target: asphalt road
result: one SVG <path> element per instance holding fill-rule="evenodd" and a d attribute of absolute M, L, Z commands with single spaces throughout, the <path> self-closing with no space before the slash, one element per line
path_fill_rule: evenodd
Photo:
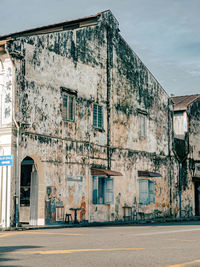
<path fill-rule="evenodd" d="M 8 232 L 0 232 L 0 266 L 43 266 L 47 267 L 56 266 L 124 266 L 172 266 L 176 267 L 191 266 L 200 266 L 200 222 L 186 222 L 188 223 L 154 224 L 132 226 L 102 227 L 74 228 L 35 230 Z"/>

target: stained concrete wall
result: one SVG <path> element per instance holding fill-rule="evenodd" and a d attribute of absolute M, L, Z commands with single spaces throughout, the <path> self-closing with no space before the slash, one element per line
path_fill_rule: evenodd
<path fill-rule="evenodd" d="M 191 210 L 191 214 L 195 214 L 195 184 L 192 178 L 195 177 L 199 177 L 200 180 L 200 174 L 197 169 L 197 166 L 199 166 L 200 160 L 200 105 L 200 99 L 198 99 L 191 104 L 190 104 L 187 111 L 188 115 L 189 127 L 188 131 L 189 139 L 189 151 L 187 159 L 184 163 L 183 166 L 183 180 L 182 184 L 183 192 L 183 209 L 186 210 Z"/>
<path fill-rule="evenodd" d="M 200 100 L 198 99 L 192 103 L 188 106 L 187 110 L 183 112 L 179 111 L 175 112 L 174 117 L 174 147 L 177 155 L 179 159 L 181 172 L 178 176 L 179 176 L 177 187 L 177 196 L 181 194 L 181 204 L 182 216 L 188 216 L 195 215 L 195 183 L 192 177 L 200 178 L 200 176 L 197 172 L 197 167 L 200 161 L 199 151 L 200 149 L 200 122 L 199 124 L 200 118 L 199 112 L 200 112 L 199 106 Z M 180 206 L 180 202 L 178 205 Z"/>
<path fill-rule="evenodd" d="M 174 197 L 169 188 L 176 183 L 177 174 L 173 164 L 173 153 L 170 154 L 172 143 L 172 135 L 171 118 L 172 108 L 168 103 L 168 96 L 153 76 L 118 33 L 118 23 L 109 11 L 101 14 L 97 25 L 59 32 L 20 37 L 8 43 L 9 53 L 17 52 L 20 58 L 13 57 L 16 69 L 15 92 L 16 113 L 17 119 L 20 123 L 19 163 L 27 156 L 32 157 L 37 165 L 39 184 L 38 223 L 44 225 L 46 189 L 49 185 L 57 187 L 57 193 L 64 204 L 65 211 L 70 212 L 69 207 L 80 206 L 82 196 L 86 197 L 86 219 L 93 221 L 111 220 L 115 218 L 115 202 L 111 205 L 92 205 L 92 184 L 91 167 L 109 167 L 114 170 L 122 172 L 123 176 L 114 178 L 114 199 L 120 191 L 121 199 L 119 215 L 122 219 L 122 205 L 139 205 L 139 183 L 138 171 L 145 170 L 161 173 L 162 178 L 151 178 L 155 183 L 155 204 L 145 205 L 140 206 L 141 211 L 152 213 L 155 209 L 159 209 L 163 215 L 169 215 Z M 77 91 L 75 110 L 75 122 L 64 122 L 62 118 L 62 87 Z M 93 127 L 92 114 L 92 103 L 97 103 L 103 106 L 103 129 L 97 129 Z M 139 136 L 139 117 L 141 113 L 146 116 L 146 136 Z"/>
<path fill-rule="evenodd" d="M 190 151 L 190 155 L 195 161 L 199 161 L 200 159 L 200 99 L 198 99 L 192 103 L 189 107 L 188 111 L 189 117 L 189 139 Z"/>

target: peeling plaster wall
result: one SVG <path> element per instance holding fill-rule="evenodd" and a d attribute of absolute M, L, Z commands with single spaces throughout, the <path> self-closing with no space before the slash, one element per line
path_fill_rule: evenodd
<path fill-rule="evenodd" d="M 89 165 L 94 164 L 105 166 L 107 165 L 107 150 L 106 146 L 107 142 L 106 131 L 107 131 L 106 108 L 106 59 L 105 32 L 101 25 L 76 30 L 28 37 L 23 37 L 9 44 L 9 51 L 17 51 L 24 58 L 20 61 L 16 60 L 16 89 L 17 119 L 21 124 L 20 132 L 21 132 L 20 142 L 19 163 L 27 156 L 34 157 L 40 162 L 40 167 L 43 171 L 39 178 L 42 188 L 39 195 L 43 198 L 39 204 L 39 219 L 44 218 L 44 208 L 46 189 L 49 186 L 55 186 L 57 191 L 64 203 L 65 211 L 70 212 L 69 207 L 80 206 L 82 195 L 86 197 L 87 206 L 86 219 L 88 218 L 88 194 L 90 194 L 90 202 L 92 194 L 92 186 L 88 179 L 91 179 Z M 62 100 L 61 87 L 63 87 L 77 91 L 75 115 L 75 122 L 63 122 L 62 117 Z M 103 106 L 104 118 L 104 126 L 103 130 L 95 130 L 92 126 L 92 105 L 95 101 Z M 70 177 L 76 177 L 80 176 L 83 178 L 81 182 L 67 180 Z"/>
<path fill-rule="evenodd" d="M 189 139 L 190 151 L 190 155 L 195 161 L 199 160 L 200 162 L 200 99 L 198 99 L 189 106 L 188 115 L 189 113 Z"/>
<path fill-rule="evenodd" d="M 47 186 L 55 186 L 60 197 L 64 203 L 65 211 L 70 212 L 69 207 L 80 206 L 82 196 L 85 196 L 87 206 L 86 211 L 86 219 L 93 221 L 113 220 L 115 216 L 115 205 L 92 205 L 92 179 L 90 171 L 91 166 L 107 168 L 110 164 L 111 169 L 122 172 L 123 176 L 114 178 L 114 200 L 119 191 L 121 195 L 120 218 L 122 218 L 122 208 L 123 204 L 132 205 L 139 200 L 138 170 L 147 170 L 160 173 L 163 178 L 152 178 L 155 182 L 155 204 L 140 207 L 143 212 L 152 213 L 156 208 L 162 212 L 162 216 L 169 214 L 170 198 L 169 182 L 176 173 L 173 166 L 170 162 L 170 152 L 172 131 L 169 115 L 168 96 L 153 76 L 118 33 L 118 23 L 109 11 L 102 14 L 97 25 L 83 28 L 33 36 L 19 37 L 8 43 L 9 52 L 15 51 L 20 54 L 21 59 L 15 59 L 16 71 L 16 109 L 17 121 L 21 122 L 20 139 L 19 163 L 27 156 L 32 157 L 37 164 L 39 184 L 39 209 L 38 217 L 40 221 L 44 219 L 46 190 Z M 75 98 L 75 122 L 63 122 L 62 117 L 62 97 L 61 86 L 78 92 Z M 92 103 L 97 103 L 103 106 L 103 129 L 95 129 L 92 125 Z M 139 136 L 139 115 L 142 111 L 146 117 L 146 136 Z"/>
<path fill-rule="evenodd" d="M 182 216 L 188 216 L 195 215 L 195 182 L 193 181 L 193 177 L 200 177 L 196 172 L 196 167 L 200 159 L 200 152 L 199 154 L 200 146 L 200 101 L 199 99 L 189 105 L 187 111 L 183 112 L 175 112 L 174 117 L 174 127 L 175 137 L 174 141 L 176 153 L 179 157 L 181 162 L 181 177 L 180 182 L 178 181 L 176 186 L 173 188 L 175 195 L 180 193 L 181 189 L 181 196 Z"/>
<path fill-rule="evenodd" d="M 112 138 L 112 168 L 119 170 L 123 173 L 124 177 L 115 179 L 115 193 L 120 192 L 122 196 L 121 201 L 123 205 L 126 204 L 130 206 L 135 205 L 139 206 L 139 210 L 148 213 L 153 213 L 154 209 L 160 210 L 163 216 L 169 215 L 170 209 L 170 178 L 173 174 L 173 168 L 170 163 L 169 151 L 171 147 L 171 141 L 172 129 L 170 128 L 171 120 L 168 116 L 169 114 L 168 96 L 166 93 L 146 67 L 118 33 L 112 37 L 114 45 L 113 50 L 112 90 L 112 113 L 111 111 L 112 120 L 111 132 Z M 143 205 L 139 204 L 139 182 L 138 171 L 145 170 L 157 172 L 161 174 L 163 178 L 153 178 L 149 180 L 155 181 L 155 204 Z M 144 114 L 146 121 L 146 134 L 141 137 L 140 130 L 140 114 Z"/>
<path fill-rule="evenodd" d="M 193 182 L 192 178 L 193 176 L 198 177 L 200 178 L 200 176 L 198 172 L 197 171 L 197 165 L 200 165 L 200 110 L 200 99 L 198 99 L 192 103 L 188 108 L 189 130 L 189 152 L 188 157 L 186 162 L 184 162 L 183 169 L 183 209 L 192 213 L 195 214 L 195 182 Z"/>

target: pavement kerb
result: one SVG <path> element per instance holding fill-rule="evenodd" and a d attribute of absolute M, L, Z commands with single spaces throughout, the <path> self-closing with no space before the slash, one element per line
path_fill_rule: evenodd
<path fill-rule="evenodd" d="M 67 224 L 55 225 L 35 226 L 25 225 L 17 227 L 2 228 L 0 228 L 0 231 L 20 231 L 31 230 L 48 229 L 52 229 L 71 228 L 90 227 L 110 226 L 114 227 L 115 226 L 120 226 L 135 225 L 142 224 L 140 225 L 146 224 L 161 223 L 180 222 L 199 221 L 200 221 L 200 216 L 194 216 L 196 217 L 182 218 L 165 218 L 149 219 L 145 220 L 129 221 L 120 221 L 96 222 L 80 224 Z"/>

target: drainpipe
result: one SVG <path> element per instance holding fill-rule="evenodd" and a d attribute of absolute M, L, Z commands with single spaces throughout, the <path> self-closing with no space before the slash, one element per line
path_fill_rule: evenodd
<path fill-rule="evenodd" d="M 15 115 L 15 103 L 13 100 L 12 109 L 12 117 L 15 125 L 17 129 L 16 144 L 16 150 L 15 169 L 15 196 L 14 194 L 15 200 L 14 199 L 15 207 L 15 217 L 14 215 L 15 221 L 14 220 L 15 226 L 18 226 L 19 224 L 19 197 L 20 187 L 20 183 L 19 176 L 20 178 L 19 169 L 19 143 L 20 127 L 16 120 Z M 7 46 L 7 42 L 5 45 L 5 50 L 14 66 L 15 68 L 15 64 L 14 61 L 9 53 Z M 15 95 L 14 82 L 12 86 L 13 90 L 13 98 L 15 101 Z"/>
<path fill-rule="evenodd" d="M 111 131 L 110 127 L 111 121 L 111 107 L 110 103 L 111 91 L 111 83 L 112 73 L 113 57 L 113 53 L 112 34 L 112 29 L 108 26 L 106 27 L 107 41 L 107 166 L 109 170 L 111 167 L 111 153 L 110 149 L 111 137 Z"/>
<path fill-rule="evenodd" d="M 182 198 L 181 192 L 182 194 L 182 162 L 179 162 L 179 204 L 180 216 L 181 219 L 182 215 L 182 202 L 181 204 L 182 201 L 181 196 Z"/>
<path fill-rule="evenodd" d="M 172 161 L 171 152 L 171 130 L 172 132 L 172 136 L 173 134 L 173 115 L 171 118 L 170 102 L 172 100 L 168 99 L 168 154 L 170 162 L 169 164 L 170 168 L 169 173 L 170 178 L 169 176 L 170 182 L 169 180 L 170 198 L 170 208 L 169 212 L 171 217 L 172 215 L 172 174 L 171 172 L 172 168 L 172 164 L 171 159 Z"/>
<path fill-rule="evenodd" d="M 15 117 L 13 115 L 13 120 L 17 129 L 16 146 L 16 160 L 15 177 L 16 175 L 15 182 L 15 225 L 18 226 L 19 226 L 19 202 L 20 184 L 20 177 L 19 170 L 20 172 L 19 163 L 19 142 L 20 128 L 17 122 L 16 121 Z"/>

